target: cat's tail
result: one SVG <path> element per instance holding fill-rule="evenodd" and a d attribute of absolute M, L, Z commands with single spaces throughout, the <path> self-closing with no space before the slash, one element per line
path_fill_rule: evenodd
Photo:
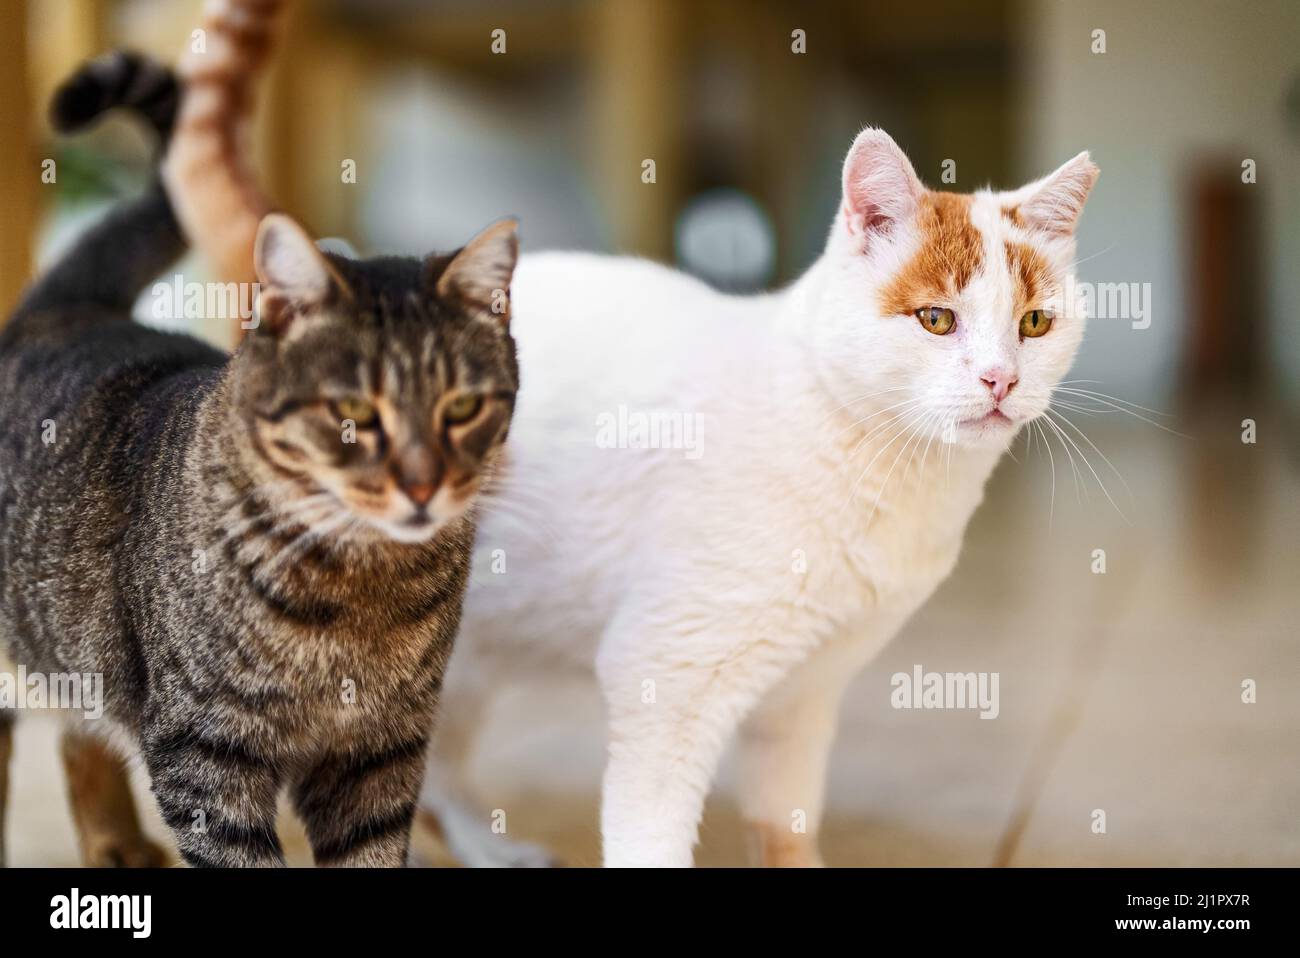
<path fill-rule="evenodd" d="M 253 248 L 260 219 L 274 208 L 263 193 L 251 164 L 249 155 L 256 88 L 273 53 L 285 0 L 211 0 L 205 5 L 202 22 L 179 61 L 178 71 L 186 87 L 174 137 L 163 164 L 163 176 L 182 224 L 211 265 L 216 278 L 229 282 L 254 281 Z"/>
<path fill-rule="evenodd" d="M 141 195 L 114 207 L 74 242 L 26 292 L 17 312 L 29 313 L 70 306 L 94 306 L 113 311 L 128 311 L 142 287 L 183 253 L 187 245 L 160 179 L 156 175 Z M 169 68 L 143 56 L 119 51 L 86 63 L 55 92 L 50 109 L 51 123 L 58 132 L 72 132 L 87 128 L 113 107 L 127 107 L 146 119 L 166 146 L 175 125 L 180 101 L 179 80 Z"/>

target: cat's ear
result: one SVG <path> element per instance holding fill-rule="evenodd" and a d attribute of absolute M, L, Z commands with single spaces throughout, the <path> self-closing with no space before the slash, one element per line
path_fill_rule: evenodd
<path fill-rule="evenodd" d="M 1021 198 L 1012 209 L 1013 220 L 1028 228 L 1059 236 L 1067 236 L 1073 233 L 1087 198 L 1099 175 L 1099 169 L 1091 160 L 1088 152 L 1084 151 L 1041 180 L 1019 191 Z"/>
<path fill-rule="evenodd" d="M 291 217 L 278 213 L 270 213 L 261 220 L 254 245 L 254 262 L 260 288 L 258 312 L 259 325 L 278 335 L 294 316 L 321 306 L 342 289 L 341 281 L 309 235 Z"/>
<path fill-rule="evenodd" d="M 866 248 L 874 237 L 887 234 L 900 224 L 909 221 L 915 214 L 925 188 L 916 175 L 910 161 L 889 135 L 879 129 L 867 128 L 857 136 L 844 163 L 842 211 L 847 229 Z"/>
<path fill-rule="evenodd" d="M 436 292 L 441 300 L 462 303 L 476 309 L 489 311 L 506 323 L 509 318 L 509 288 L 518 256 L 518 221 L 509 217 L 487 227 L 456 253 L 437 277 Z M 439 263 L 430 257 L 428 268 L 435 269 Z"/>

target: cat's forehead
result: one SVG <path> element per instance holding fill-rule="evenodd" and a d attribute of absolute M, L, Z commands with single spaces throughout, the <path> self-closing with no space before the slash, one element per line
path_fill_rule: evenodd
<path fill-rule="evenodd" d="M 371 356 L 366 364 L 368 373 L 372 369 L 376 379 L 371 388 L 394 395 L 403 395 L 412 391 L 419 391 L 431 382 L 440 384 L 448 372 L 437 329 L 429 325 L 421 326 L 405 326 L 389 330 L 387 335 L 378 337 Z"/>
<path fill-rule="evenodd" d="M 896 273 L 885 283 L 882 293 L 882 310 L 886 315 L 909 314 L 928 305 L 952 305 L 965 295 L 1010 297 L 1019 304 L 1035 303 L 1048 295 L 1056 273 L 1053 252 L 1018 220 L 1010 195 L 983 191 L 972 195 L 928 190 L 920 196 L 913 224 L 910 251 Z"/>

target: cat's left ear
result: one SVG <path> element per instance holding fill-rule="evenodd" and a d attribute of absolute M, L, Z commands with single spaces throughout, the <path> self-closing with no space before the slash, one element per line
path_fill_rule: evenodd
<path fill-rule="evenodd" d="M 475 309 L 489 312 L 498 317 L 503 325 L 509 321 L 509 288 L 518 257 L 518 221 L 510 217 L 493 224 L 482 231 L 460 250 L 437 276 L 436 291 L 440 299 L 464 304 Z M 435 269 L 438 263 L 431 257 L 427 268 Z"/>
<path fill-rule="evenodd" d="M 1089 152 L 1083 151 L 1043 179 L 1024 188 L 1020 193 L 1024 196 L 1014 207 L 1016 219 L 1028 228 L 1035 229 L 1057 236 L 1068 236 L 1073 234 L 1087 198 L 1100 173 L 1099 168 L 1091 161 Z"/>
<path fill-rule="evenodd" d="M 843 197 L 842 212 L 848 231 L 865 249 L 869 249 L 874 239 L 886 235 L 914 217 L 925 190 L 907 157 L 890 136 L 881 129 L 866 128 L 857 136 L 845 160 L 842 176 Z"/>
<path fill-rule="evenodd" d="M 318 309 L 337 293 L 345 292 L 343 283 L 307 233 L 292 218 L 280 213 L 271 213 L 264 217 L 259 225 L 254 248 L 254 263 L 260 287 L 258 306 L 258 325 L 277 335 L 284 331 L 295 316 Z"/>

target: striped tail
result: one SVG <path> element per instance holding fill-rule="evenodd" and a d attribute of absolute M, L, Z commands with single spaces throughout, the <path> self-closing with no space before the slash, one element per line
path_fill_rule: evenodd
<path fill-rule="evenodd" d="M 286 0 L 210 0 L 205 6 L 201 30 L 182 56 L 178 69 L 186 88 L 173 141 L 163 164 L 163 177 L 185 230 L 211 263 L 218 279 L 245 283 L 253 280 L 253 247 L 259 221 L 273 207 L 261 192 L 248 160 L 249 129 L 253 115 L 255 86 L 273 51 L 277 22 Z"/>
<path fill-rule="evenodd" d="M 184 252 L 186 244 L 161 183 L 156 177 L 140 196 L 118 205 L 91 227 L 26 292 L 17 313 L 28 313 L 68 306 L 99 306 L 116 312 L 129 310 L 141 288 Z M 174 128 L 180 98 L 177 77 L 166 67 L 140 55 L 116 52 L 85 64 L 57 90 L 51 104 L 51 123 L 59 132 L 73 132 L 89 126 L 113 107 L 127 107 L 146 119 L 166 144 Z"/>

